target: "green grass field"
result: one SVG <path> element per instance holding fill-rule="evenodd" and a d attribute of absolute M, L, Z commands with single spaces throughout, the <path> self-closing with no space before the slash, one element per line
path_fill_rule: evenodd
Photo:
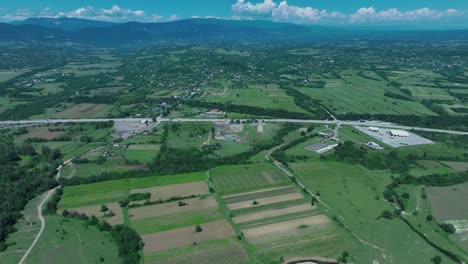
<path fill-rule="evenodd" d="M 394 210 L 382 199 L 382 193 L 386 185 L 391 181 L 390 174 L 380 171 L 370 171 L 360 166 L 337 162 L 332 162 L 308 161 L 310 162 L 293 163 L 291 167 L 297 175 L 299 180 L 307 186 L 313 192 L 320 191 L 320 198 L 331 208 L 326 212 L 331 216 L 343 217 L 342 221 L 351 231 L 362 239 L 384 249 L 385 253 L 360 243 L 358 248 L 350 249 L 349 253 L 356 258 L 356 263 L 365 263 L 370 262 L 374 259 L 378 259 L 382 263 L 400 263 L 428 263 L 433 256 L 439 253 L 423 240 L 402 221 L 398 219 L 389 220 L 377 219 L 383 210 Z M 386 255 L 388 260 L 382 259 L 382 252 Z M 445 257 L 444 262 L 451 263 Z M 395 238 L 390 241 L 387 237 Z"/>
<path fill-rule="evenodd" d="M 290 181 L 288 177 L 282 172 L 271 164 L 265 163 L 259 163 L 261 164 L 256 164 L 232 166 L 222 166 L 215 168 L 210 171 L 212 180 L 216 190 L 222 195 L 244 192 L 271 187 L 279 186 L 288 184 Z"/>
<path fill-rule="evenodd" d="M 6 110 L 10 109 L 16 106 L 17 105 L 24 103 L 26 103 L 27 102 L 16 100 L 11 98 L 5 97 L 0 97 L 0 112 L 2 112 Z"/>
<path fill-rule="evenodd" d="M 157 150 L 147 150 L 131 149 L 127 149 L 121 152 L 121 154 L 128 160 L 132 162 L 143 163 L 148 163 L 153 162 L 158 152 Z"/>
<path fill-rule="evenodd" d="M 395 92 L 399 92 L 388 86 L 386 82 L 369 79 L 358 76 L 356 71 L 343 71 L 341 79 L 324 79 L 327 83 L 326 88 L 298 88 L 298 90 L 312 97 L 320 100 L 323 104 L 331 109 L 338 114 L 347 113 L 402 114 L 434 115 L 434 113 L 418 102 L 400 100 L 384 96 L 385 91 Z"/>
<path fill-rule="evenodd" d="M 44 232 L 25 263 L 68 263 L 72 264 L 77 263 L 119 263 L 120 259 L 118 255 L 117 245 L 113 240 L 109 233 L 100 232 L 95 226 L 85 226 L 83 221 L 68 219 L 57 216 L 47 216 L 46 219 L 47 224 Z"/>
<path fill-rule="evenodd" d="M 248 262 L 247 257 L 239 242 L 235 239 L 231 238 L 232 239 L 219 240 L 215 240 L 199 243 L 196 245 L 187 246 L 150 254 L 145 256 L 144 260 L 146 264 L 161 264 L 184 263 L 199 263 L 222 264 L 247 264 Z"/>
<path fill-rule="evenodd" d="M 227 197 L 223 198 L 226 204 L 227 203 L 233 203 L 264 198 L 272 196 L 287 194 L 289 194 L 297 192 L 296 188 L 291 187 L 287 187 L 289 188 L 283 188 L 270 190 L 266 190 L 261 192 L 249 193 L 241 195 L 237 195 L 232 197 Z"/>
<path fill-rule="evenodd" d="M 222 219 L 223 215 L 219 212 L 218 208 L 210 208 L 208 209 L 203 209 L 195 211 L 172 214 L 135 220 L 131 220 L 131 224 L 134 229 L 140 234 L 148 234 L 163 231 L 199 224 L 205 223 Z"/>
<path fill-rule="evenodd" d="M 115 201 L 122 199 L 128 195 L 128 190 L 132 189 L 148 187 L 181 183 L 198 181 L 202 181 L 206 179 L 206 173 L 201 172 L 199 173 L 159 176 L 154 176 L 138 178 L 133 178 L 118 180 L 113 180 L 102 182 L 83 185 L 69 186 L 64 188 L 64 192 L 61 200 L 59 204 L 60 208 L 70 208 Z"/>
<path fill-rule="evenodd" d="M 251 106 L 274 109 L 286 109 L 292 112 L 300 112 L 305 113 L 306 111 L 296 105 L 293 98 L 285 94 L 285 92 L 273 85 L 266 86 L 261 86 L 244 89 L 230 89 L 218 90 L 214 93 L 211 94 L 206 97 L 207 101 L 221 103 L 226 103 Z"/>
<path fill-rule="evenodd" d="M 179 123 L 181 127 L 175 126 L 169 126 L 169 132 L 168 139 L 167 143 L 169 147 L 176 148 L 185 149 L 193 147 L 197 148 L 201 148 L 208 139 L 208 138 L 212 125 L 211 123 Z"/>

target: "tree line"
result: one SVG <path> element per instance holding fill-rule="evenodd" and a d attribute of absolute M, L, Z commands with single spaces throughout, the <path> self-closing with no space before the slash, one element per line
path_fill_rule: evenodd
<path fill-rule="evenodd" d="M 21 212 L 30 199 L 50 189 L 55 187 L 57 183 L 54 178 L 58 166 L 61 162 L 60 158 L 61 156 L 60 151 L 51 149 L 47 147 L 43 147 L 40 153 L 37 153 L 31 145 L 25 144 L 22 146 L 15 146 L 12 136 L 1 135 L 0 140 L 0 209 L 0 252 L 7 248 L 6 240 L 9 234 L 15 231 L 14 225 L 22 216 Z M 20 155 L 31 157 L 31 162 L 24 165 L 17 163 L 21 160 Z"/>

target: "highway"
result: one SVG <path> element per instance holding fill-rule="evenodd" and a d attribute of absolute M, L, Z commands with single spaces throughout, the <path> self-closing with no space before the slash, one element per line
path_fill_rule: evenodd
<path fill-rule="evenodd" d="M 395 124 L 378 121 L 354 121 L 330 120 L 312 120 L 290 119 L 262 119 L 266 123 L 270 122 L 277 123 L 291 123 L 314 124 L 343 125 L 374 127 L 421 131 L 461 135 L 468 135 L 468 131 L 461 131 L 440 129 L 426 128 L 422 127 L 406 126 Z M 31 124 L 43 124 L 66 123 L 100 122 L 112 121 L 117 122 L 141 122 L 150 119 L 146 118 L 101 118 L 97 119 L 46 119 L 28 120 L 6 121 L 0 121 L 0 126 L 11 126 Z M 219 118 L 215 119 L 211 118 L 165 118 L 157 117 L 157 123 L 164 122 L 216 122 L 229 121 L 230 119 Z M 241 121 L 246 121 L 250 119 L 238 119 Z"/>

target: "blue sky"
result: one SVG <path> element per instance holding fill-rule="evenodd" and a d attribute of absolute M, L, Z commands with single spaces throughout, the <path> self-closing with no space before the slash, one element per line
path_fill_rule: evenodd
<path fill-rule="evenodd" d="M 363 26 L 394 25 L 411 25 L 447 27 L 463 27 L 468 28 L 468 0 L 323 0 L 170 0 L 117 0 L 113 1 L 105 0 L 0 0 L 0 21 L 21 20 L 30 17 L 58 17 L 63 16 L 120 22 L 128 21 L 157 22 L 196 17 L 211 17 L 229 19 L 262 19 L 303 24 L 349 25 Z"/>

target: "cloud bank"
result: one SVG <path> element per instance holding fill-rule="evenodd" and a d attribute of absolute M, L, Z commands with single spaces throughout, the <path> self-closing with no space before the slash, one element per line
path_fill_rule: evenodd
<path fill-rule="evenodd" d="M 292 22 L 297 23 L 314 23 L 337 24 L 352 24 L 398 22 L 441 19 L 460 16 L 464 13 L 456 9 L 438 10 L 432 10 L 428 8 L 423 8 L 410 11 L 401 11 L 395 8 L 379 11 L 372 7 L 364 7 L 360 8 L 355 12 L 351 14 L 347 14 L 333 11 L 331 12 L 325 9 L 320 10 L 309 6 L 302 7 L 291 5 L 284 1 L 277 3 L 272 0 L 265 0 L 262 2 L 254 4 L 243 0 L 239 0 L 231 6 L 232 13 L 235 17 L 242 18 L 259 19 L 257 18 L 270 19 L 276 21 Z"/>
<path fill-rule="evenodd" d="M 46 7 L 40 11 L 36 11 L 28 9 L 18 9 L 13 12 L 5 9 L 0 9 L 0 20 L 5 21 L 23 20 L 32 17 L 42 17 L 53 18 L 64 17 L 88 19 L 113 22 L 139 21 L 140 22 L 150 22 L 169 21 L 179 19 L 179 17 L 174 14 L 168 17 L 165 17 L 154 13 L 148 14 L 142 10 L 135 10 L 122 8 L 117 5 L 114 5 L 108 9 L 102 8 L 97 9 L 92 6 L 84 6 L 71 11 L 56 11 Z"/>

